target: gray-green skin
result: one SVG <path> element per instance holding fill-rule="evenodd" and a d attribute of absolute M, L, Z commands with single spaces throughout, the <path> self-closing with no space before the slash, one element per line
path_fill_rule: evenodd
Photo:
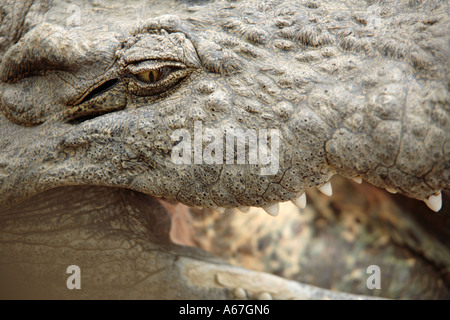
<path fill-rule="evenodd" d="M 124 8 L 83 6 L 81 26 L 66 27 L 68 4 L 60 3 L 48 8 L 45 2 L 10 2 L 3 4 L 2 45 L 0 76 L 0 202 L 1 208 L 0 247 L 4 274 L 11 274 L 11 286 L 41 297 L 172 298 L 239 298 L 243 288 L 247 297 L 256 298 L 265 292 L 278 299 L 336 297 L 334 293 L 263 273 L 230 266 L 196 249 L 174 246 L 168 238 L 169 218 L 153 197 L 161 197 L 191 206 L 235 208 L 245 206 L 265 207 L 295 198 L 309 187 L 321 187 L 336 173 L 348 178 L 361 177 L 370 184 L 422 200 L 450 187 L 449 29 L 448 2 L 382 1 L 277 1 L 207 2 L 192 6 L 188 3 L 134 3 Z M 203 128 L 277 129 L 281 134 L 278 174 L 261 176 L 259 165 L 181 165 L 173 163 L 169 154 L 177 142 L 170 138 L 175 129 L 186 129 L 193 133 L 196 120 L 202 121 Z M 156 67 L 176 65 L 179 69 L 157 84 L 143 84 L 132 75 Z M 65 288 L 65 268 L 71 264 L 82 265 L 84 289 L 75 293 Z M 447 270 L 448 248 L 437 254 L 440 268 Z M 115 85 L 91 98 L 89 93 L 112 79 Z M 144 20 L 133 19 L 131 8 L 137 9 Z"/>

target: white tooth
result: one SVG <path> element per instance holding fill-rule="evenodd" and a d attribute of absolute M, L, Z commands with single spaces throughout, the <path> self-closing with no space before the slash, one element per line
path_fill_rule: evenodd
<path fill-rule="evenodd" d="M 398 192 L 394 189 L 389 187 L 386 187 L 386 191 L 390 192 L 389 193 L 395 194 Z"/>
<path fill-rule="evenodd" d="M 242 207 L 238 207 L 237 209 L 242 212 L 245 213 L 249 212 L 250 208 L 251 207 L 245 206 L 240 206 Z"/>
<path fill-rule="evenodd" d="M 327 183 L 319 187 L 318 188 L 319 191 L 328 196 L 331 196 L 332 194 L 332 187 L 330 182 L 327 182 Z"/>
<path fill-rule="evenodd" d="M 267 292 L 264 292 L 258 295 L 258 300 L 271 300 L 273 299 L 271 294 Z"/>
<path fill-rule="evenodd" d="M 304 209 L 306 207 L 306 203 L 307 199 L 306 200 L 306 195 L 307 194 L 303 193 L 302 194 L 295 198 L 290 201 L 299 208 Z"/>
<path fill-rule="evenodd" d="M 217 210 L 218 212 L 223 214 L 225 212 L 225 208 L 221 207 L 219 207 L 215 208 L 216 212 Z"/>
<path fill-rule="evenodd" d="M 246 291 L 242 288 L 236 288 L 233 292 L 234 296 L 238 299 L 242 299 L 241 300 L 248 298 L 247 297 Z"/>
<path fill-rule="evenodd" d="M 439 193 L 428 197 L 428 198 L 424 200 L 425 204 L 432 210 L 436 212 L 437 212 L 441 209 L 442 205 L 442 195 L 440 191 Z"/>
<path fill-rule="evenodd" d="M 351 178 L 353 181 L 359 184 L 363 183 L 362 182 L 362 177 L 360 176 L 355 177 Z"/>
<path fill-rule="evenodd" d="M 262 207 L 269 215 L 273 216 L 277 216 L 279 212 L 279 204 L 277 203 L 274 204 L 269 206 Z"/>

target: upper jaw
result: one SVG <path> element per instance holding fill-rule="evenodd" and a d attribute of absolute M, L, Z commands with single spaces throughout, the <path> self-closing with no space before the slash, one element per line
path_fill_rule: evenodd
<path fill-rule="evenodd" d="M 376 162 L 371 171 L 364 166 L 374 159 L 384 165 L 383 159 L 375 159 L 379 152 L 383 157 L 390 150 L 382 141 L 390 142 L 389 120 L 378 125 L 376 117 L 382 117 L 390 105 L 395 112 L 395 121 L 401 121 L 398 111 L 409 106 L 391 103 L 398 101 L 410 103 L 411 98 L 397 92 L 407 92 L 404 87 L 420 85 L 409 78 L 403 83 L 395 83 L 391 86 L 381 86 L 385 79 L 380 76 L 379 83 L 373 85 L 373 92 L 393 90 L 398 99 L 377 99 L 381 94 L 368 101 L 361 100 L 359 94 L 346 89 L 337 82 L 332 86 L 303 75 L 302 89 L 309 93 L 309 101 L 290 104 L 274 94 L 279 88 L 273 78 L 278 72 L 286 75 L 286 83 L 291 74 L 282 68 L 272 72 L 243 60 L 238 54 L 187 30 L 177 18 L 167 16 L 148 21 L 143 31 L 131 32 L 129 39 L 107 35 L 106 45 L 93 48 L 106 60 L 97 67 L 104 73 L 88 70 L 94 61 L 89 59 L 80 67 L 69 63 L 79 77 L 89 72 L 92 79 L 83 83 L 83 90 L 75 90 L 79 96 L 61 91 L 61 96 L 47 95 L 42 96 L 65 102 L 55 107 L 54 101 L 43 103 L 45 117 L 50 110 L 64 117 L 52 116 L 41 128 L 55 126 L 58 135 L 63 136 L 58 156 L 75 155 L 69 162 L 89 165 L 96 174 L 76 173 L 66 183 L 99 183 L 130 187 L 153 195 L 166 196 L 188 204 L 215 207 L 234 207 L 254 205 L 265 207 L 272 214 L 276 213 L 276 202 L 288 200 L 303 206 L 303 192 L 306 187 L 318 187 L 326 194 L 331 195 L 329 180 L 333 173 L 340 173 L 349 178 L 363 176 L 365 180 L 391 191 L 398 191 L 423 200 L 435 211 L 440 207 L 439 189 L 449 187 L 445 177 L 430 186 L 415 180 L 410 184 L 411 175 L 401 176 L 402 185 L 395 185 L 388 181 L 381 165 Z M 280 131 L 280 168 L 276 174 L 262 177 L 251 164 L 240 165 L 193 163 L 181 166 L 173 163 L 168 157 L 176 144 L 170 135 L 177 129 L 185 129 L 192 135 L 199 120 L 204 128 L 215 130 L 219 122 L 220 135 L 233 126 L 247 130 L 271 129 Z M 182 63 L 201 79 L 193 77 L 163 99 L 148 97 L 148 88 L 139 87 L 126 75 L 140 72 L 142 68 L 154 68 L 161 65 Z M 343 112 L 336 107 L 347 104 L 353 97 L 361 106 L 355 113 L 362 113 L 366 119 L 372 117 L 373 129 L 368 126 L 351 128 L 349 136 L 337 127 L 342 118 L 351 117 L 347 109 Z M 22 90 L 28 79 L 16 79 L 3 67 L 2 99 L 9 99 Z M 98 86 L 120 78 L 109 89 L 109 100 L 101 96 L 89 96 Z M 39 31 L 55 28 L 59 37 L 68 33 L 61 28 L 44 24 L 25 37 L 39 38 Z M 406 72 L 403 63 L 390 61 L 391 72 L 386 78 Z M 358 146 L 359 137 L 365 145 L 364 159 L 343 147 Z M 60 121 L 73 121 L 92 114 L 92 110 L 103 116 L 94 119 L 76 122 L 72 128 Z M 367 91 L 369 81 L 350 78 L 347 81 L 355 81 Z M 9 56 L 24 43 L 19 43 L 4 60 L 9 61 Z M 16 119 L 26 125 L 38 124 L 27 120 Z M 112 176 L 100 174 L 107 166 Z M 71 53 L 79 58 L 85 55 L 75 50 Z M 39 105 L 25 99 L 27 107 Z M 61 75 L 73 80 L 70 71 Z M 74 49 L 80 39 L 71 39 Z M 44 46 L 40 53 L 44 58 L 47 53 Z M 57 81 L 49 75 L 44 81 Z M 102 154 L 103 149 L 112 150 L 109 154 Z M 306 67 L 302 72 L 307 74 L 312 71 Z M 137 168 L 146 173 L 139 176 Z M 50 148 L 47 153 L 51 155 L 55 148 Z M 368 133 L 373 139 L 363 139 Z M 179 47 L 186 47 L 186 51 L 181 52 Z M 56 165 L 64 172 L 65 166 Z M 383 111 L 382 115 L 375 113 L 379 109 Z M 385 164 L 391 170 L 392 162 Z M 33 121 L 35 113 L 29 113 Z M 399 137 L 394 144 L 402 142 Z M 373 101 L 373 110 L 368 110 Z M 374 143 L 381 136 L 380 143 Z M 334 140 L 338 141 L 333 149 Z M 116 111 L 106 115 L 102 113 Z"/>

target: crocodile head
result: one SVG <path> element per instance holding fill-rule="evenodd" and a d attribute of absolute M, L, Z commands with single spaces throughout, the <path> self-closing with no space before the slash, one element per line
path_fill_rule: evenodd
<path fill-rule="evenodd" d="M 134 23 L 118 21 L 116 16 L 105 20 L 106 27 L 93 24 L 69 27 L 47 22 L 36 25 L 4 53 L 0 69 L 0 134 L 0 204 L 7 206 L 55 187 L 90 185 L 125 188 L 189 205 L 218 209 L 260 206 L 273 215 L 278 214 L 278 203 L 290 200 L 300 207 L 305 207 L 305 189 L 313 186 L 331 196 L 330 178 L 336 174 L 359 181 L 363 179 L 378 187 L 424 201 L 436 212 L 441 208 L 441 191 L 450 187 L 450 140 L 448 16 L 440 8 L 412 7 L 401 2 L 395 7 L 361 4 L 360 8 L 339 7 L 338 3 L 249 2 L 212 3 L 173 15 L 163 15 Z"/>
<path fill-rule="evenodd" d="M 249 3 L 230 7 L 199 10 L 193 19 L 165 16 L 148 20 L 137 27 L 119 32 L 63 27 L 47 24 L 38 25 L 5 53 L 1 69 L 1 102 L 3 114 L 10 122 L 4 126 L 1 164 L 5 171 L 13 172 L 2 185 L 2 198 L 10 198 L 68 184 L 92 184 L 124 187 L 191 205 L 208 207 L 271 206 L 277 202 L 298 199 L 307 187 L 319 187 L 331 193 L 327 182 L 335 172 L 350 178 L 364 179 L 377 186 L 423 200 L 432 198 L 449 185 L 448 62 L 447 35 L 439 22 L 426 25 L 422 15 L 413 18 L 414 12 L 405 13 L 411 19 L 407 27 L 395 15 L 361 22 L 332 11 L 325 17 L 322 10 L 310 10 L 301 5 L 277 6 L 248 15 Z M 376 34 L 377 25 L 391 20 L 389 32 Z M 430 207 L 438 211 L 440 201 L 429 200 Z M 26 177 L 27 183 L 16 183 Z"/>

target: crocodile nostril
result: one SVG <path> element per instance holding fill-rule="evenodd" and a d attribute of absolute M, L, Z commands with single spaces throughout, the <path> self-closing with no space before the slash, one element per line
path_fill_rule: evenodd
<path fill-rule="evenodd" d="M 101 94 L 109 90 L 115 86 L 118 82 L 120 80 L 116 78 L 104 82 L 100 85 L 95 88 L 84 97 L 78 104 L 78 105 L 84 103 Z"/>
<path fill-rule="evenodd" d="M 116 85 L 119 83 L 119 79 L 115 78 L 106 81 L 95 87 L 90 88 L 82 99 L 78 102 L 66 109 L 64 113 L 64 117 L 69 124 L 76 125 L 111 112 L 122 110 L 126 105 L 126 96 L 116 93 L 120 90 L 120 86 Z M 111 94 L 103 94 L 110 90 Z"/>
<path fill-rule="evenodd" d="M 108 112 L 93 112 L 93 113 L 82 115 L 84 116 L 79 116 L 75 117 L 67 122 L 68 123 L 72 125 L 78 125 L 82 123 L 95 118 L 103 115 L 107 113 Z"/>

